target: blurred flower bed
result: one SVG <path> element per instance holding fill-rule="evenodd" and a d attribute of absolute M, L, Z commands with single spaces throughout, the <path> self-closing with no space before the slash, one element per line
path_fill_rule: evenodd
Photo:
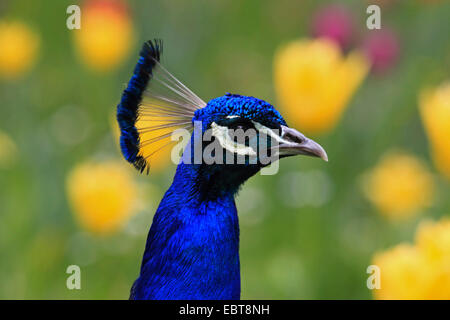
<path fill-rule="evenodd" d="M 70 1 L 5 1 L 0 4 L 0 177 L 0 252 L 0 298 L 125 299 L 138 272 L 147 232 L 158 203 L 171 182 L 175 167 L 169 160 L 169 151 L 156 154 L 150 176 L 141 176 L 122 159 L 118 145 L 118 129 L 114 117 L 116 105 L 131 74 L 142 42 L 155 37 L 165 39 L 164 65 L 206 101 L 227 92 L 256 96 L 274 104 L 293 127 L 316 138 L 327 150 L 330 162 L 326 164 L 305 158 L 283 160 L 277 176 L 258 176 L 247 183 L 237 199 L 241 228 L 242 297 L 260 299 L 361 299 L 450 298 L 450 229 L 448 219 L 450 211 L 450 61 L 449 25 L 450 5 L 447 1 L 374 1 L 382 8 L 382 30 L 368 30 L 365 26 L 367 1 L 275 1 L 220 2 L 93 0 L 80 1 L 82 15 L 81 30 L 67 30 L 65 22 Z M 75 263 L 82 269 L 82 290 L 67 290 L 65 269 Z M 366 269 L 371 263 L 380 266 L 382 289 L 368 290 Z"/>

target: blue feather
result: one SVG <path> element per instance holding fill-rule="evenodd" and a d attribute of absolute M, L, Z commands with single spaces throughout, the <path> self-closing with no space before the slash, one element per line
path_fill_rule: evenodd
<path fill-rule="evenodd" d="M 121 131 L 120 144 L 122 152 L 126 160 L 131 163 L 141 172 L 145 169 L 146 163 L 142 156 L 138 156 L 139 150 L 139 144 L 140 144 L 138 131 L 135 125 L 138 115 L 138 109 L 141 102 L 143 93 L 147 86 L 152 76 L 152 71 L 158 61 L 159 62 L 162 51 L 162 40 L 155 40 L 154 42 L 150 41 L 145 43 L 140 53 L 140 57 L 135 69 L 132 77 L 122 95 L 122 99 L 117 108 L 117 119 Z"/>
<path fill-rule="evenodd" d="M 272 128 L 278 128 L 282 125 L 286 125 L 285 121 L 279 112 L 269 103 L 263 100 L 253 97 L 227 93 L 225 95 L 211 100 L 208 102 L 207 106 L 196 111 L 195 114 L 194 121 L 202 121 L 203 126 L 203 131 L 205 131 L 207 125 L 214 121 L 229 115 L 238 115 L 242 118 L 253 120 L 263 123 Z"/>
<path fill-rule="evenodd" d="M 139 277 L 135 282 L 131 291 L 130 299 L 240 299 L 239 235 L 238 219 L 233 194 L 225 193 L 221 197 L 204 201 L 202 193 L 205 186 L 197 183 L 200 173 L 199 166 L 180 164 L 177 169 L 173 184 L 166 193 L 154 217 L 148 237 Z"/>

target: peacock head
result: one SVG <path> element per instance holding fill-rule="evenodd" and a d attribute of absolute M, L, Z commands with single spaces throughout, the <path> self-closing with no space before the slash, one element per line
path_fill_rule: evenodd
<path fill-rule="evenodd" d="M 196 95 L 164 68 L 160 63 L 162 45 L 160 41 L 149 41 L 144 46 L 133 76 L 124 92 L 118 108 L 117 116 L 121 130 L 121 147 L 125 158 L 141 171 L 149 170 L 152 157 L 157 155 L 160 150 L 176 143 L 176 139 L 172 139 L 174 133 L 178 128 L 189 132 L 189 144 L 184 150 L 181 162 L 185 164 L 192 164 L 208 177 L 216 177 L 220 175 L 222 179 L 228 179 L 237 185 L 263 168 L 281 158 L 297 155 L 303 155 L 319 157 L 327 161 L 327 154 L 320 145 L 293 128 L 289 128 L 282 116 L 270 103 L 256 98 L 227 93 L 223 96 L 213 99 L 206 103 Z"/>
<path fill-rule="evenodd" d="M 266 166 L 283 157 L 298 155 L 305 155 L 319 157 L 327 161 L 327 155 L 325 151 L 319 144 L 308 138 L 298 131 L 288 127 L 282 116 L 272 105 L 265 101 L 257 98 L 228 93 L 223 96 L 210 100 L 205 107 L 195 111 L 193 119 L 194 126 L 201 134 L 203 138 L 201 151 L 203 160 L 209 164 L 224 165 L 233 165 L 232 170 L 237 170 L 236 166 L 252 167 L 256 169 Z M 196 142 L 194 133 L 192 142 Z M 195 126 L 196 122 L 200 125 Z"/>

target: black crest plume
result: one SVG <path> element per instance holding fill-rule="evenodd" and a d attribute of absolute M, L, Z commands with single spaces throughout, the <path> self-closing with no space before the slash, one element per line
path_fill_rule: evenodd
<path fill-rule="evenodd" d="M 126 160 L 131 163 L 141 172 L 150 169 L 151 158 L 159 151 L 174 143 L 170 138 L 173 131 L 180 128 L 192 130 L 192 120 L 195 110 L 202 108 L 207 104 L 197 96 L 163 67 L 160 63 L 162 52 L 162 40 L 156 39 L 144 44 L 141 50 L 139 60 L 136 65 L 133 75 L 122 95 L 121 101 L 117 107 L 117 118 L 121 133 L 120 142 L 121 150 Z"/>

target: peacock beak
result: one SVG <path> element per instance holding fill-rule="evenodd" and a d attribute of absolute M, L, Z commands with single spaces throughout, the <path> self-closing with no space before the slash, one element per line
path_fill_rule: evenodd
<path fill-rule="evenodd" d="M 294 129 L 285 126 L 281 126 L 281 134 L 278 147 L 279 149 L 279 156 L 283 156 L 306 155 L 311 156 L 318 157 L 328 162 L 328 157 L 326 152 L 321 145 L 311 139 L 308 138 L 298 131 Z"/>

